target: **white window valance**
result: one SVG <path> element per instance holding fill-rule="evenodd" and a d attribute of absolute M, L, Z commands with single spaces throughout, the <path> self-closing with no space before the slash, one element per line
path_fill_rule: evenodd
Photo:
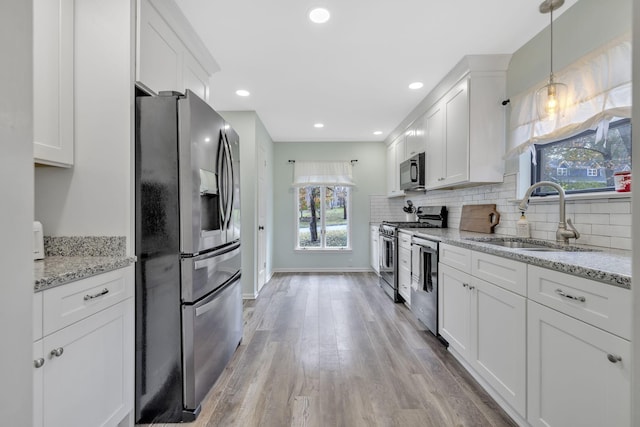
<path fill-rule="evenodd" d="M 352 163 L 349 161 L 295 161 L 294 166 L 294 174 L 292 186 L 296 187 L 313 186 L 354 186 L 352 170 Z"/>
<path fill-rule="evenodd" d="M 516 156 L 531 150 L 534 144 L 544 144 L 573 136 L 589 129 L 598 129 L 598 137 L 605 135 L 610 121 L 615 118 L 630 118 L 632 103 L 632 56 L 631 35 L 625 35 L 592 52 L 555 74 L 555 81 L 566 84 L 568 88 L 568 97 L 564 114 L 560 117 L 543 120 L 538 119 L 536 107 L 536 91 L 547 83 L 546 81 L 525 92 L 511 98 L 510 142 L 507 157 Z"/>

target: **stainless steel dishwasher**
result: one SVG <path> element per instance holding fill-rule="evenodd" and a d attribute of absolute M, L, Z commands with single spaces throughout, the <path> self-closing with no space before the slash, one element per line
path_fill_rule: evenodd
<path fill-rule="evenodd" d="M 411 305 L 411 310 L 418 319 L 436 336 L 438 336 L 438 242 L 415 236 L 412 237 L 412 264 Z"/>

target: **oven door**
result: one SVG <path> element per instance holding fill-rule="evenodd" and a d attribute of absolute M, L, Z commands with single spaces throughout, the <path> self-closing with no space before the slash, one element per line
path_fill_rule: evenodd
<path fill-rule="evenodd" d="M 389 286 L 395 289 L 395 238 L 389 237 L 384 235 L 380 235 L 381 246 L 379 267 L 381 279 Z"/>

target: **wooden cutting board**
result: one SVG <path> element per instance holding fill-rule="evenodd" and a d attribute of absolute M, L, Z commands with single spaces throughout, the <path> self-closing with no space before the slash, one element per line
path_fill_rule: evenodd
<path fill-rule="evenodd" d="M 494 227 L 499 223 L 500 215 L 496 209 L 496 204 L 483 204 L 481 205 L 464 205 L 462 211 L 461 219 L 459 228 L 460 230 L 484 233 L 494 233 Z"/>

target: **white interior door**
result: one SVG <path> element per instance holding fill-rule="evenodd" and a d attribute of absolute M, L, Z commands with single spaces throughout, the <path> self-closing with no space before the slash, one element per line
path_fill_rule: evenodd
<path fill-rule="evenodd" d="M 258 225 L 257 254 L 257 290 L 260 291 L 266 281 L 266 213 L 267 209 L 266 202 L 266 174 L 267 166 L 264 146 L 260 146 L 258 152 L 258 181 L 257 185 L 258 191 Z"/>

